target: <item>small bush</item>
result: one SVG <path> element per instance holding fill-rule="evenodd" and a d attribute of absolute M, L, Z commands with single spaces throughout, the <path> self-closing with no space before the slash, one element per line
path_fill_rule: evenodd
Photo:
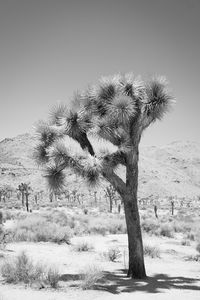
<path fill-rule="evenodd" d="M 158 220 L 148 219 L 143 219 L 141 223 L 142 230 L 147 233 L 150 234 L 157 234 L 157 232 L 160 226 L 158 222 L 156 221 Z"/>
<path fill-rule="evenodd" d="M 110 248 L 106 253 L 105 251 L 104 256 L 109 260 L 113 262 L 114 262 L 119 259 L 120 255 L 121 257 L 121 253 L 120 250 L 117 248 Z"/>
<path fill-rule="evenodd" d="M 186 246 L 190 246 L 191 245 L 189 240 L 184 239 L 181 241 L 181 245 Z"/>
<path fill-rule="evenodd" d="M 35 216 L 33 215 L 32 217 L 28 217 L 22 221 L 19 221 L 16 227 L 12 230 L 13 240 L 16 241 L 23 241 L 44 242 L 52 242 L 60 244 L 61 243 L 65 243 L 70 244 L 70 239 L 72 235 L 72 231 L 71 230 L 68 226 L 64 226 L 62 227 L 59 225 L 55 223 L 50 223 L 44 220 L 44 218 L 39 216 Z"/>
<path fill-rule="evenodd" d="M 82 280 L 81 287 L 83 290 L 92 289 L 99 280 L 102 279 L 103 275 L 102 269 L 101 271 L 99 267 L 93 265 L 88 267 L 84 270 L 83 274 L 80 275 L 80 279 Z"/>
<path fill-rule="evenodd" d="M 196 247 L 196 249 L 200 254 L 200 242 L 199 242 Z"/>
<path fill-rule="evenodd" d="M 163 224 L 160 229 L 160 235 L 166 237 L 172 238 L 174 236 L 172 227 L 167 224 Z"/>
<path fill-rule="evenodd" d="M 83 211 L 86 216 L 88 213 L 88 209 L 85 208 Z"/>
<path fill-rule="evenodd" d="M 2 266 L 1 269 L 1 273 L 3 277 L 4 279 L 5 277 L 6 282 L 9 283 L 17 282 L 16 272 L 15 265 L 14 261 L 5 261 Z"/>
<path fill-rule="evenodd" d="M 5 261 L 2 266 L 1 268 L 1 272 L 2 276 L 6 281 L 8 283 L 17 283 L 22 282 L 26 284 L 38 283 L 42 285 L 43 286 L 45 282 L 46 283 L 50 285 L 51 287 L 56 288 L 58 285 L 59 278 L 59 274 L 57 270 L 52 268 L 48 268 L 43 265 L 39 264 L 33 264 L 32 260 L 27 256 L 25 252 L 20 253 L 15 259 L 10 259 Z"/>
<path fill-rule="evenodd" d="M 49 270 L 47 272 L 47 280 L 50 286 L 55 289 L 58 287 L 58 283 L 59 281 L 60 275 L 57 269 L 55 268 L 49 268 Z"/>
<path fill-rule="evenodd" d="M 195 234 L 193 233 L 188 233 L 186 237 L 188 239 L 192 241 L 196 240 L 195 239 Z"/>
<path fill-rule="evenodd" d="M 152 258 L 160 258 L 160 249 L 157 247 L 156 246 L 144 245 L 144 255 L 148 256 Z"/>
<path fill-rule="evenodd" d="M 85 252 L 90 251 L 94 249 L 94 247 L 86 241 L 82 241 L 75 245 L 74 250 L 80 252 Z"/>
<path fill-rule="evenodd" d="M 200 255 L 198 254 L 196 255 L 190 255 L 185 258 L 187 261 L 195 261 L 200 262 Z"/>
<path fill-rule="evenodd" d="M 10 260 L 5 261 L 1 269 L 2 276 L 5 278 L 6 282 L 11 283 L 19 283 L 17 282 L 31 283 L 35 281 L 40 281 L 44 273 L 44 269 L 40 265 L 34 266 L 32 262 L 27 255 L 23 252 L 21 254 L 16 257 L 16 259 Z"/>
<path fill-rule="evenodd" d="M 7 240 L 7 236 L 8 232 L 7 234 L 6 231 L 5 232 L 3 225 L 0 224 L 0 249 L 4 249 L 6 245 Z"/>

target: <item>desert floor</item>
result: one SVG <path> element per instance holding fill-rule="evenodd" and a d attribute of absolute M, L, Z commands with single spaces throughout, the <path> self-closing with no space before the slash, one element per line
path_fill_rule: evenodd
<path fill-rule="evenodd" d="M 127 268 L 127 236 L 123 234 L 118 235 L 73 237 L 70 245 L 59 245 L 51 243 L 31 243 L 25 242 L 8 244 L 3 254 L 4 256 L 15 256 L 23 250 L 36 262 L 54 265 L 59 269 L 61 276 L 59 283 L 59 288 L 55 290 L 50 288 L 40 289 L 36 286 L 14 285 L 6 284 L 1 277 L 0 288 L 0 300 L 41 300 L 92 299 L 136 299 L 140 300 L 145 299 L 159 300 L 170 299 L 200 299 L 200 263 L 195 261 L 187 261 L 186 257 L 195 254 L 195 248 L 191 246 L 182 246 L 178 238 L 154 237 L 144 236 L 144 243 L 148 245 L 154 245 L 160 248 L 161 252 L 160 258 L 155 258 L 145 257 L 146 269 L 148 276 L 147 280 L 135 280 L 127 278 L 124 269 Z M 92 290 L 82 290 L 80 287 L 80 274 L 86 267 L 96 265 L 102 270 L 104 275 L 102 280 L 96 284 Z M 115 247 L 120 249 L 122 254 L 117 262 L 110 262 L 103 257 L 101 253 L 111 247 Z M 93 250 L 88 252 L 78 252 L 74 251 L 74 246 L 81 241 L 86 241 L 93 246 Z"/>

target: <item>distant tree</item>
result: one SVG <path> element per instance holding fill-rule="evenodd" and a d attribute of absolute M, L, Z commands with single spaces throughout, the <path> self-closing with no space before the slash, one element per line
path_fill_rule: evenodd
<path fill-rule="evenodd" d="M 3 223 L 3 214 L 1 210 L 0 213 L 0 227 Z"/>
<path fill-rule="evenodd" d="M 158 205 L 154 204 L 154 213 L 156 218 L 158 218 L 157 210 L 158 210 L 157 206 Z"/>
<path fill-rule="evenodd" d="M 17 189 L 20 193 L 21 194 L 22 206 L 24 206 L 24 201 L 25 203 L 24 199 L 25 201 L 25 192 L 23 183 L 20 184 L 20 186 L 19 184 Z"/>
<path fill-rule="evenodd" d="M 109 184 L 111 185 L 108 185 L 105 189 L 105 194 L 106 196 L 109 200 L 109 212 L 112 213 L 113 205 L 113 201 L 115 200 L 116 196 L 116 191 L 114 187 L 112 186 L 114 185 Z"/>
<path fill-rule="evenodd" d="M 39 136 L 39 143 L 35 151 L 35 157 L 39 163 L 46 165 L 46 175 L 50 188 L 54 190 L 62 189 L 65 184 L 65 169 L 70 168 L 78 175 L 82 176 L 90 185 L 98 184 L 100 179 L 104 178 L 115 188 L 121 197 L 124 203 L 125 215 L 127 227 L 129 254 L 129 263 L 128 276 L 135 278 L 142 278 L 146 277 L 143 253 L 143 247 L 137 199 L 139 144 L 142 133 L 152 122 L 162 119 L 164 114 L 170 107 L 172 98 L 166 89 L 166 84 L 163 78 L 155 78 L 145 83 L 131 74 L 127 75 L 117 75 L 112 77 L 104 78 L 95 86 L 91 86 L 84 92 L 75 94 L 71 108 L 60 105 L 59 107 L 55 108 L 48 123 L 40 122 L 37 128 L 37 132 Z M 121 163 L 126 169 L 126 181 L 118 176 L 115 170 Z"/>
<path fill-rule="evenodd" d="M 24 201 L 25 199 L 25 203 L 27 212 L 29 211 L 29 196 L 32 189 L 31 190 L 30 183 L 22 183 L 18 186 L 18 190 L 21 192 L 22 200 L 22 206 L 24 206 Z"/>
<path fill-rule="evenodd" d="M 9 185 L 5 184 L 7 185 L 3 185 L 0 190 L 0 202 L 2 199 L 5 203 L 8 198 L 9 200 L 12 195 L 14 189 Z"/>

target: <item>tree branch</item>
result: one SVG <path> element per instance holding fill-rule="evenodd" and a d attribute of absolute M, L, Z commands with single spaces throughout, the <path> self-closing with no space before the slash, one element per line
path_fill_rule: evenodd
<path fill-rule="evenodd" d="M 105 154 L 105 155 L 101 157 L 102 161 L 103 168 L 111 168 L 112 170 L 116 168 L 119 164 L 124 165 L 126 165 L 126 156 L 124 152 L 119 150 L 115 152 L 110 154 Z"/>
<path fill-rule="evenodd" d="M 174 102 L 173 98 L 167 90 L 166 88 L 166 84 L 165 79 L 161 77 L 162 78 L 157 78 L 152 80 L 146 87 L 147 98 L 147 102 L 143 103 L 142 111 L 142 115 L 140 121 L 142 129 L 143 130 L 148 127 L 151 123 L 157 120 L 161 120 L 165 113 L 169 111 L 172 106 Z"/>
<path fill-rule="evenodd" d="M 90 155 L 94 156 L 95 154 L 94 150 L 90 142 L 87 137 L 87 135 L 84 131 L 84 133 L 82 133 L 75 138 L 80 145 L 82 149 L 88 148 L 87 149 L 90 154 Z"/>
<path fill-rule="evenodd" d="M 105 179 L 110 182 L 110 183 L 122 197 L 123 200 L 123 196 L 126 192 L 126 185 L 124 181 L 115 173 L 113 171 L 107 172 L 109 171 L 103 171 L 102 173 Z"/>

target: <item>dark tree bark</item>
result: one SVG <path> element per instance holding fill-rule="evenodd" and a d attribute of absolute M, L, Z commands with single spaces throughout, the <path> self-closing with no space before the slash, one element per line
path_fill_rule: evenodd
<path fill-rule="evenodd" d="M 137 204 L 137 202 L 133 195 L 126 195 L 124 200 L 125 204 L 125 215 L 127 227 L 128 240 L 129 256 L 129 266 L 127 276 L 134 278 L 136 278 L 141 279 L 146 277 L 146 273 L 144 264 L 143 249 L 142 236 L 140 226 L 140 221 L 138 209 Z"/>
<path fill-rule="evenodd" d="M 109 208 L 109 212 L 112 213 L 113 203 L 112 199 L 113 198 L 109 197 L 109 206 L 110 204 Z"/>
<path fill-rule="evenodd" d="M 28 196 L 29 196 L 27 192 L 25 196 L 26 198 L 26 207 L 28 213 L 29 211 L 29 201 Z"/>
<path fill-rule="evenodd" d="M 22 206 L 24 206 L 24 192 L 22 190 Z"/>
<path fill-rule="evenodd" d="M 174 214 L 174 201 L 171 201 L 171 213 L 173 217 Z"/>
<path fill-rule="evenodd" d="M 158 218 L 157 209 L 157 205 L 154 205 L 154 209 L 155 217 Z"/>
<path fill-rule="evenodd" d="M 145 265 L 144 264 L 143 246 L 141 229 L 140 225 L 140 221 L 138 205 L 137 199 L 138 179 L 138 159 L 139 155 L 138 148 L 137 144 L 127 156 L 127 161 L 128 161 L 127 165 L 126 184 L 127 191 L 123 198 L 124 202 L 125 214 L 127 229 L 128 238 L 129 256 L 129 267 L 127 275 L 133 278 L 141 279 L 146 277 Z"/>

